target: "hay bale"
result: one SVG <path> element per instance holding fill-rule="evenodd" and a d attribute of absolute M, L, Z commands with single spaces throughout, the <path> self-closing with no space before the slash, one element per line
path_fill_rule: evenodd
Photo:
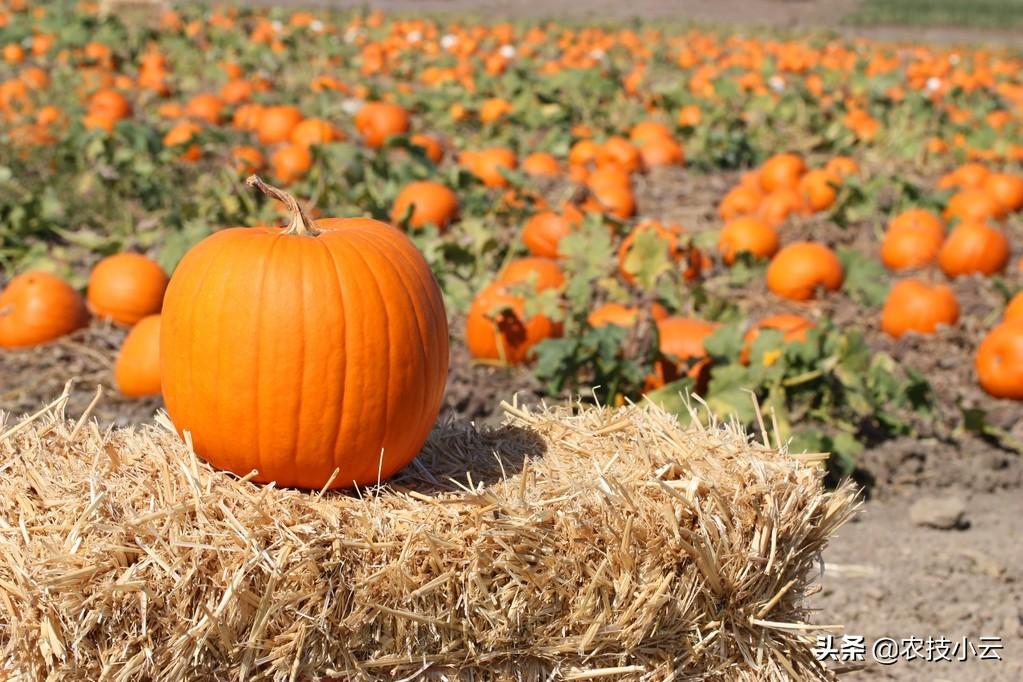
<path fill-rule="evenodd" d="M 858 505 L 850 488 L 824 492 L 817 466 L 750 440 L 738 427 L 714 424 L 684 428 L 656 407 L 521 410 L 511 405 L 503 427 L 480 431 L 465 423 L 438 426 L 416 463 L 389 486 L 356 494 L 313 494 L 257 486 L 213 470 L 193 455 L 162 419 L 138 428 L 100 430 L 95 423 L 65 421 L 61 402 L 19 424 L 0 418 L 0 666 L 18 680 L 301 680 L 329 674 L 348 680 L 441 678 L 487 680 L 612 679 L 832 679 L 811 655 L 814 638 L 805 602 L 822 548 Z"/>

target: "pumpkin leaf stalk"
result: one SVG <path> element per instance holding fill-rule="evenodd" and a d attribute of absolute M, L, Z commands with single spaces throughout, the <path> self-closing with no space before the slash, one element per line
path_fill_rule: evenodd
<path fill-rule="evenodd" d="M 316 236 L 321 233 L 304 211 L 299 203 L 292 195 L 277 187 L 270 185 L 254 174 L 246 178 L 246 184 L 257 189 L 264 194 L 284 203 L 291 215 L 291 221 L 283 233 L 287 235 Z"/>

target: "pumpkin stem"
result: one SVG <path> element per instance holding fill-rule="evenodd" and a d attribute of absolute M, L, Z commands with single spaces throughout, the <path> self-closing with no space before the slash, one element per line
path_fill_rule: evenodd
<path fill-rule="evenodd" d="M 247 185 L 255 188 L 264 194 L 284 203 L 291 214 L 291 222 L 282 234 L 308 236 L 316 236 L 320 234 L 299 203 L 293 196 L 281 189 L 266 183 L 254 173 L 245 180 Z"/>

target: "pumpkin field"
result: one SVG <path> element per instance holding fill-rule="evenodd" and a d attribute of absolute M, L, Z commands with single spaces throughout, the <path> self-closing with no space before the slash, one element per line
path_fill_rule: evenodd
<path fill-rule="evenodd" d="M 869 637 L 999 635 L 1006 646 L 1000 666 L 900 664 L 848 673 L 843 679 L 1023 680 L 1023 609 L 1020 535 L 1023 531 L 1023 55 L 1017 44 L 866 39 L 846 31 L 704 26 L 669 20 L 490 18 L 467 14 L 237 5 L 0 0 L 0 414 L 0 433 L 63 393 L 70 418 L 85 414 L 103 429 L 149 423 L 161 409 L 210 465 L 256 481 L 311 490 L 371 485 L 405 470 L 437 424 L 497 425 L 511 406 L 568 405 L 571 412 L 654 404 L 687 426 L 701 413 L 743 428 L 754 441 L 820 460 L 829 489 L 853 480 L 867 510 L 827 554 L 820 618 Z M 926 520 L 928 507 L 953 501 L 962 506 L 950 524 Z M 373 458 L 331 458 L 340 441 Z M 0 517 L 0 534 L 18 524 Z"/>

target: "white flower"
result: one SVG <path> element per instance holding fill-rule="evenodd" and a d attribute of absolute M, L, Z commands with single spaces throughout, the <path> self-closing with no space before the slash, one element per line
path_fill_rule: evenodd
<path fill-rule="evenodd" d="M 275 32 L 279 31 L 283 28 L 283 24 L 278 20 L 273 20 L 275 21 L 271 22 L 271 26 Z"/>
<path fill-rule="evenodd" d="M 419 42 L 422 38 L 422 34 L 419 30 L 414 30 L 407 33 L 406 38 L 406 42 L 411 43 L 415 43 Z"/>
<path fill-rule="evenodd" d="M 952 53 L 949 57 L 949 63 L 953 65 L 959 64 L 961 60 L 961 56 L 957 53 Z"/>
<path fill-rule="evenodd" d="M 590 52 L 590 57 L 597 60 L 603 60 L 607 57 L 603 49 L 595 49 Z"/>
<path fill-rule="evenodd" d="M 324 25 L 320 20 L 315 20 L 310 23 L 309 28 L 314 32 L 320 32 L 324 29 Z"/>
<path fill-rule="evenodd" d="M 346 43 L 351 43 L 359 36 L 360 32 L 358 29 L 353 28 L 349 28 L 344 32 L 343 38 Z"/>
<path fill-rule="evenodd" d="M 364 104 L 363 100 L 355 98 L 345 98 L 340 105 L 342 110 L 350 115 L 354 115 Z"/>
<path fill-rule="evenodd" d="M 941 79 L 933 76 L 928 78 L 925 86 L 927 90 L 932 92 L 937 90 L 941 87 L 942 83 Z"/>
<path fill-rule="evenodd" d="M 506 59 L 510 59 L 515 57 L 517 51 L 515 47 L 509 44 L 505 44 L 500 47 L 498 51 L 499 54 Z"/>
<path fill-rule="evenodd" d="M 778 75 L 774 75 L 769 78 L 768 83 L 771 89 L 777 92 L 781 92 L 785 89 L 786 85 L 784 78 Z"/>
<path fill-rule="evenodd" d="M 440 43 L 441 47 L 447 50 L 455 46 L 458 42 L 458 37 L 452 34 L 446 34 L 441 38 Z"/>

